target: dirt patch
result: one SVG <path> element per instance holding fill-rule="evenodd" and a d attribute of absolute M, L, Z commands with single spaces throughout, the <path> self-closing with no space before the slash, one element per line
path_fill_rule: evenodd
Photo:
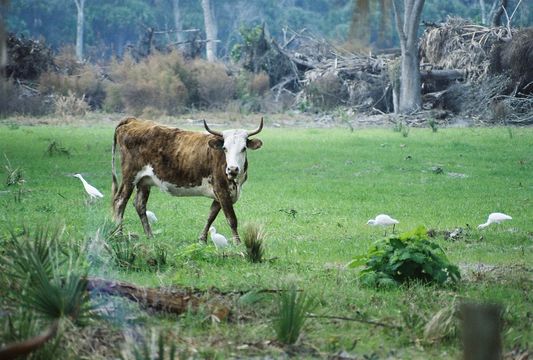
<path fill-rule="evenodd" d="M 501 265 L 495 265 L 480 263 L 470 263 L 472 264 L 461 263 L 459 267 L 464 280 L 471 282 L 487 281 L 504 282 L 520 279 L 532 282 L 533 280 L 533 268 L 521 264 Z"/>

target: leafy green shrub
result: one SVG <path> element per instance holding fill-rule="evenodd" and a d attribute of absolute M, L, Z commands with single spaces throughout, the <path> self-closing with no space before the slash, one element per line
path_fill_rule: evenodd
<path fill-rule="evenodd" d="M 307 313 L 311 311 L 315 306 L 315 299 L 302 292 L 299 292 L 294 284 L 292 284 L 285 290 L 280 292 L 277 300 L 276 309 L 276 315 L 273 323 L 277 338 L 281 342 L 285 344 L 293 344 L 298 340 L 302 328 L 307 318 Z"/>
<path fill-rule="evenodd" d="M 421 226 L 412 231 L 398 235 L 394 235 L 378 241 L 372 246 L 367 255 L 357 257 L 349 263 L 349 267 L 365 266 L 360 275 L 360 279 L 363 284 L 370 286 L 392 286 L 412 281 L 420 281 L 426 283 L 434 283 L 440 285 L 457 282 L 460 278 L 459 268 L 450 263 L 440 246 L 428 240 L 427 230 Z"/>

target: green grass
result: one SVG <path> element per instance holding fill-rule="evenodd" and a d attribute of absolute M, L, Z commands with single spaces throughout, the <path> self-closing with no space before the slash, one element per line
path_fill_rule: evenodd
<path fill-rule="evenodd" d="M 455 297 L 503 303 L 505 310 L 504 343 L 506 350 L 533 342 L 531 316 L 533 305 L 531 272 L 518 271 L 517 265 L 531 266 L 533 262 L 533 128 L 515 128 L 511 139 L 506 128 L 441 129 L 437 132 L 412 128 L 406 138 L 391 129 L 346 130 L 292 129 L 267 129 L 259 136 L 264 142 L 263 148 L 249 153 L 249 177 L 235 211 L 241 224 L 251 222 L 263 224 L 267 234 L 265 263 L 252 264 L 237 255 L 244 247 L 231 249 L 227 258 L 211 252 L 199 257 L 179 257 L 180 251 L 195 242 L 207 216 L 211 200 L 204 198 L 173 198 L 154 189 L 147 206 L 160 219 L 152 228 L 158 233 L 153 240 L 146 239 L 134 208 L 128 203 L 125 218 L 125 230 L 140 234 L 138 252 L 149 257 L 156 245 L 167 250 L 167 265 L 157 269 L 146 266 L 131 272 L 119 267 L 99 266 L 89 272 L 148 286 L 169 285 L 244 291 L 279 287 L 293 282 L 320 301 L 315 313 L 372 319 L 404 327 L 401 331 L 356 322 L 309 319 L 303 329 L 301 357 L 326 356 L 344 349 L 358 356 L 376 354 L 381 357 L 391 354 L 400 358 L 456 358 L 460 352 L 459 339 L 451 339 L 438 344 L 423 343 L 423 326 L 437 311 L 453 302 Z M 0 179 L 0 232 L 7 235 L 8 230 L 48 223 L 65 224 L 65 238 L 80 247 L 110 217 L 111 159 L 112 125 L 76 127 L 56 126 L 0 126 L 0 156 L 5 153 L 13 168 L 21 168 L 25 181 L 21 201 L 14 201 L 16 189 L 5 185 L 4 173 Z M 510 269 L 501 276 L 481 275 L 474 280 L 466 278 L 456 289 L 441 289 L 419 285 L 388 291 L 361 287 L 357 278 L 358 270 L 343 268 L 354 256 L 366 253 L 372 242 L 383 235 L 383 230 L 367 226 L 366 221 L 380 213 L 386 213 L 401 221 L 396 230 L 405 231 L 420 225 L 441 230 L 470 225 L 472 229 L 464 239 L 454 242 L 437 239 L 453 263 L 466 264 L 484 263 Z M 142 324 L 176 330 L 178 351 L 191 352 L 193 347 L 202 357 L 250 356 L 263 354 L 280 355 L 280 347 L 272 345 L 256 345 L 276 338 L 272 323 L 275 298 L 266 296 L 251 304 L 235 307 L 229 321 L 216 324 L 205 321 L 205 314 L 188 313 L 178 319 L 164 316 L 142 317 Z M 105 195 L 103 200 L 88 205 L 81 182 L 69 175 L 79 172 Z M 494 210 L 513 215 L 512 221 L 480 231 L 475 228 Z M 227 236 L 231 233 L 221 213 L 214 224 L 219 232 Z M 50 154 L 47 150 L 53 140 L 69 153 Z M 445 172 L 436 174 L 430 169 L 439 165 Z M 102 319 L 96 326 L 113 326 Z"/>

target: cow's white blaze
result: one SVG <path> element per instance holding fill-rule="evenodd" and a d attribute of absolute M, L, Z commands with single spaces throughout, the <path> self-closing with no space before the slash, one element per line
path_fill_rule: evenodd
<path fill-rule="evenodd" d="M 244 173 L 244 169 L 246 158 L 246 149 L 248 134 L 246 130 L 238 130 L 227 130 L 222 132 L 224 140 L 224 145 L 223 149 L 225 153 L 226 161 L 227 165 L 225 170 L 226 174 L 230 180 L 233 179 L 239 175 Z"/>
<path fill-rule="evenodd" d="M 145 165 L 142 170 L 137 173 L 134 179 L 134 184 L 135 186 L 140 183 L 144 185 L 152 186 L 156 186 L 162 191 L 174 196 L 203 196 L 213 198 L 215 198 L 210 178 L 202 178 L 201 184 L 197 186 L 178 187 L 178 186 L 169 182 L 159 179 L 155 174 L 151 165 Z"/>

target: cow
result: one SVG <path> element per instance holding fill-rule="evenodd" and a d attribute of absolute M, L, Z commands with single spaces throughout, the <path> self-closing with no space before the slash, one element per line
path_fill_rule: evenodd
<path fill-rule="evenodd" d="M 199 236 L 200 241 L 206 241 L 209 228 L 222 208 L 231 229 L 234 241 L 240 243 L 237 227 L 237 220 L 233 206 L 239 198 L 242 186 L 247 179 L 248 162 L 246 149 L 255 150 L 262 146 L 262 140 L 251 137 L 261 132 L 263 125 L 263 117 L 257 130 L 249 131 L 238 129 L 226 130 L 221 132 L 210 129 L 204 119 L 203 124 L 208 133 L 190 131 L 166 126 L 150 121 L 130 117 L 121 121 L 115 129 L 112 150 L 112 195 L 113 217 L 117 224 L 122 225 L 125 208 L 134 188 L 137 190 L 134 205 L 142 224 L 145 234 L 151 238 L 153 234 L 146 213 L 146 206 L 152 186 L 159 187 L 162 191 L 174 196 L 205 196 L 213 199 L 206 224 Z M 120 150 L 121 159 L 122 181 L 118 184 L 115 166 L 115 156 L 117 145 Z"/>

